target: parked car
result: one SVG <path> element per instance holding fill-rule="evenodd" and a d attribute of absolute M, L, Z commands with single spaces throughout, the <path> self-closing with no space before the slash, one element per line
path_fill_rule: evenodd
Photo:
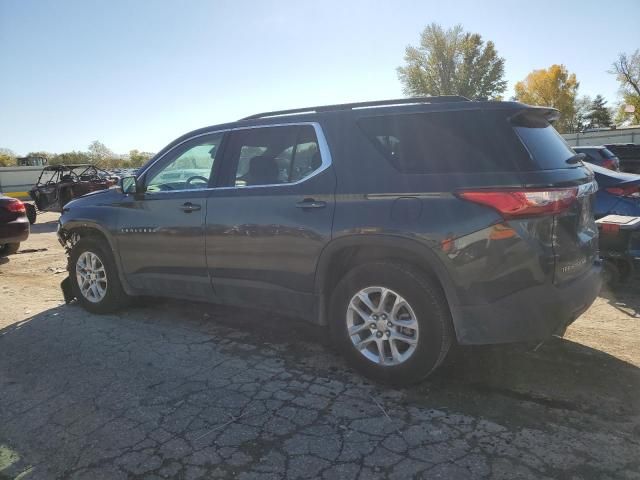
<path fill-rule="evenodd" d="M 596 219 L 613 214 L 628 216 L 640 216 L 640 175 L 612 171 L 595 165 L 589 165 L 593 171 L 599 187 L 596 197 L 594 213 Z"/>
<path fill-rule="evenodd" d="M 603 167 L 610 170 L 619 171 L 620 169 L 620 160 L 609 150 L 603 146 L 578 146 L 573 148 L 573 150 L 578 153 L 583 153 L 588 157 L 584 160 L 589 163 Z"/>
<path fill-rule="evenodd" d="M 27 218 L 25 204 L 20 200 L 0 194 L 0 257 L 2 257 L 16 253 L 20 247 L 20 243 L 26 241 L 29 235 L 30 229 L 29 222 Z"/>
<path fill-rule="evenodd" d="M 640 173 L 640 144 L 626 143 L 628 144 L 609 144 L 603 145 L 616 155 L 620 160 L 620 169 L 625 172 L 632 173 Z"/>
<path fill-rule="evenodd" d="M 90 164 L 78 164 L 74 165 L 52 165 L 44 167 L 35 185 L 28 193 L 33 200 L 38 211 L 50 211 L 61 212 L 64 206 L 72 199 L 94 191 L 106 189 L 115 184 L 117 180 L 111 180 L 108 173 Z M 35 209 L 29 214 L 33 216 L 31 223 L 35 222 Z"/>
<path fill-rule="evenodd" d="M 235 122 L 199 129 L 176 139 L 142 167 L 137 177 L 123 178 L 119 187 L 70 201 L 60 218 L 59 238 L 68 251 L 70 276 L 63 286 L 67 298 L 75 296 L 86 310 L 103 314 L 123 306 L 131 295 L 164 296 L 268 309 L 299 317 L 328 328 L 337 346 L 358 370 L 377 380 L 400 384 L 422 380 L 443 361 L 452 343 L 483 344 L 537 340 L 562 332 L 597 297 L 601 282 L 593 204 L 596 184 L 592 173 L 549 123 L 558 118 L 558 111 L 511 102 L 469 101 L 462 97 L 431 97 L 316 107 L 257 114 Z M 165 172 L 207 165 L 209 173 L 165 181 Z"/>

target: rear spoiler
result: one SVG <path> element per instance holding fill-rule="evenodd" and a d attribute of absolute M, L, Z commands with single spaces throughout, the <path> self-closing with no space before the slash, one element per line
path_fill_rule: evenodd
<path fill-rule="evenodd" d="M 545 118 L 549 123 L 552 123 L 559 119 L 560 113 L 557 109 L 549 107 L 528 106 L 519 110 L 509 117 L 509 120 L 512 121 L 522 117 L 531 115 Z"/>

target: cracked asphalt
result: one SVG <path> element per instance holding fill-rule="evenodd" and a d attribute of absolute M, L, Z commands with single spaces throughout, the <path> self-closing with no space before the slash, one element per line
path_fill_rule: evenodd
<path fill-rule="evenodd" d="M 18 478 L 39 479 L 201 478 L 276 479 L 316 478 L 331 479 L 423 478 L 430 479 L 640 479 L 640 360 L 636 293 L 615 300 L 601 298 L 571 329 L 567 338 L 535 346 L 509 346 L 460 349 L 431 379 L 408 389 L 395 389 L 370 383 L 350 370 L 327 342 L 324 330 L 272 314 L 183 302 L 148 300 L 118 315 L 94 316 L 75 306 L 61 305 L 56 269 L 65 264 L 62 249 L 52 242 L 53 233 L 46 223 L 36 227 L 27 247 L 48 249 L 19 255 L 0 265 L 0 479 Z M 608 351 L 593 339 L 611 338 Z"/>

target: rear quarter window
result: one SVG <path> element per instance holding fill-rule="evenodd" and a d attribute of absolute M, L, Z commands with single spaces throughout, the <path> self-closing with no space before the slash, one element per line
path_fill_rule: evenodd
<path fill-rule="evenodd" d="M 507 155 L 501 154 L 496 136 L 491 135 L 485 124 L 482 111 L 476 110 L 389 115 L 361 118 L 358 122 L 359 127 L 380 152 L 402 173 L 461 173 L 514 171 L 513 161 Z"/>
<path fill-rule="evenodd" d="M 532 158 L 536 167 L 542 170 L 563 169 L 572 167 L 565 161 L 575 154 L 569 145 L 545 118 L 539 115 L 524 115 L 519 115 L 516 119 L 512 120 L 513 128 Z"/>

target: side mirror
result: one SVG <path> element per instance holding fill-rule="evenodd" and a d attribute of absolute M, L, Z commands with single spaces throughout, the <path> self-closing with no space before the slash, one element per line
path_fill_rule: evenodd
<path fill-rule="evenodd" d="M 120 179 L 119 185 L 123 193 L 127 194 L 131 194 L 142 193 L 143 189 L 138 185 L 137 178 L 134 176 L 127 176 L 129 177 L 124 177 Z"/>

